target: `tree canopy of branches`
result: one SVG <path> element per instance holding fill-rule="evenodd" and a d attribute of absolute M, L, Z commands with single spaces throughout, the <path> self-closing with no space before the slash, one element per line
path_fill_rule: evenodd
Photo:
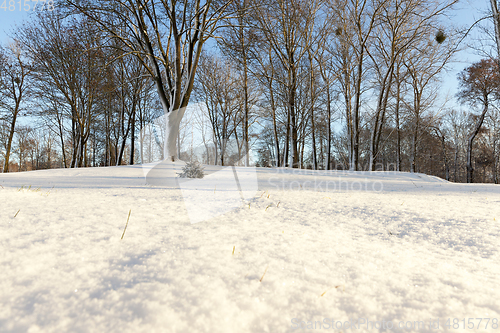
<path fill-rule="evenodd" d="M 317 169 L 388 170 L 430 173 L 454 181 L 498 181 L 500 142 L 498 119 L 498 58 L 492 56 L 470 66 L 460 74 L 458 101 L 473 110 L 482 107 L 480 113 L 451 109 L 441 87 L 443 75 L 453 62 L 465 35 L 449 23 L 457 0 L 261 0 L 197 0 L 191 1 L 161 0 L 58 0 L 55 12 L 41 12 L 14 33 L 14 47 L 3 47 L 0 70 L 0 143 L 3 171 L 51 167 L 76 167 L 146 163 L 159 160 L 195 159 L 221 165 L 238 164 Z M 31 126 L 18 126 L 19 119 L 29 112 Z M 491 1 L 493 23 L 498 19 L 496 1 Z M 491 45 L 497 42 L 491 33 Z"/>
<path fill-rule="evenodd" d="M 130 54 L 136 56 L 154 82 L 161 104 L 165 113 L 166 125 L 166 141 L 164 145 L 165 155 L 173 161 L 177 158 L 177 140 L 180 122 L 188 105 L 193 88 L 197 68 L 203 46 L 207 40 L 213 37 L 219 23 L 227 14 L 226 10 L 231 1 L 196 0 L 192 1 L 104 0 L 90 1 L 86 4 L 79 1 L 65 0 L 64 2 L 70 9 L 82 14 L 94 22 L 111 37 L 117 39 L 121 42 L 120 48 Z"/>

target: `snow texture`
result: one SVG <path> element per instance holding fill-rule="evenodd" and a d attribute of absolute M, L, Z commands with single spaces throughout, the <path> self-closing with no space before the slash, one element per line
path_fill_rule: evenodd
<path fill-rule="evenodd" d="M 170 182 L 153 186 L 147 183 L 142 166 L 55 170 L 0 175 L 0 332 L 310 332 L 314 322 L 360 320 L 402 322 L 424 321 L 426 326 L 401 330 L 362 326 L 355 329 L 319 329 L 316 322 L 317 331 L 354 332 L 499 332 L 491 324 L 468 330 L 444 327 L 447 318 L 481 318 L 500 319 L 500 226 L 500 186 L 455 184 L 421 174 L 382 172 L 305 171 L 257 168 L 258 192 L 252 197 L 238 195 L 239 205 L 208 220 L 193 224 L 190 216 L 196 208 L 190 207 L 182 200 L 186 190 L 166 163 L 147 181 L 169 176 Z M 206 178 L 221 172 L 222 168 L 205 166 Z M 196 200 L 220 195 L 216 189 L 212 189 Z M 429 320 L 440 320 L 440 330 L 432 330 Z M 121 240 L 129 210 L 131 214 L 124 236 Z M 252 175 L 239 177 L 242 183 Z M 246 168 L 235 168 L 240 175 Z"/>

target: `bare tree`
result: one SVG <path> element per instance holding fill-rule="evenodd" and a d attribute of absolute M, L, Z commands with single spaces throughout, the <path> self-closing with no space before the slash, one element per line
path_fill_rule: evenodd
<path fill-rule="evenodd" d="M 0 48 L 0 118 L 9 122 L 10 126 L 8 136 L 5 148 L 4 163 L 3 172 L 9 172 L 9 164 L 13 140 L 16 129 L 17 120 L 24 108 L 26 100 L 29 96 L 29 81 L 32 71 L 31 66 L 25 56 L 24 52 L 19 43 L 15 42 L 6 48 Z"/>
<path fill-rule="evenodd" d="M 225 19 L 225 27 L 222 34 L 223 38 L 219 39 L 219 44 L 225 54 L 238 64 L 238 66 L 242 73 L 242 84 L 244 93 L 243 110 L 244 119 L 243 122 L 243 142 L 245 158 L 245 166 L 249 166 L 249 128 L 252 103 L 251 102 L 249 78 L 250 70 L 250 63 L 253 59 L 256 53 L 252 50 L 255 46 L 256 40 L 255 28 L 250 21 L 251 19 L 249 12 L 253 10 L 250 0 L 234 0 L 230 6 L 231 10 L 236 13 L 235 19 Z"/>
<path fill-rule="evenodd" d="M 356 68 L 354 80 L 354 103 L 348 124 L 351 123 L 352 138 L 352 143 L 350 161 L 350 169 L 354 170 L 358 170 L 359 166 L 360 117 L 361 107 L 362 84 L 364 73 L 365 59 L 369 45 L 374 29 L 379 22 L 381 10 L 386 6 L 389 0 L 372 1 L 374 0 L 332 0 L 331 8 L 336 12 L 336 15 L 339 19 L 338 34 L 342 39 L 343 48 L 346 49 L 348 44 L 355 55 L 355 62 Z M 342 58 L 348 58 L 345 54 Z"/>
<path fill-rule="evenodd" d="M 173 161 L 178 158 L 177 141 L 180 122 L 191 97 L 196 71 L 203 46 L 206 41 L 213 36 L 221 20 L 225 17 L 227 8 L 231 1 L 213 1 L 209 0 L 179 1 L 174 0 L 164 1 L 134 0 L 104 0 L 94 1 L 84 4 L 79 1 L 65 0 L 66 4 L 96 22 L 98 26 L 115 38 L 119 39 L 125 46 L 126 53 L 135 55 L 153 80 L 162 106 L 165 113 L 166 125 L 166 141 L 164 145 L 165 155 Z"/>
<path fill-rule="evenodd" d="M 405 53 L 403 60 L 405 68 L 408 73 L 408 83 L 410 87 L 411 95 L 411 103 L 403 99 L 403 102 L 413 115 L 412 131 L 411 140 L 410 172 L 416 172 L 417 151 L 420 123 L 423 113 L 433 105 L 438 97 L 436 83 L 443 70 L 449 63 L 457 50 L 456 40 L 451 39 L 446 43 L 438 42 L 434 35 L 428 34 L 425 38 L 412 45 L 412 49 Z"/>
<path fill-rule="evenodd" d="M 50 99 L 47 110 L 52 115 L 58 118 L 56 122 L 62 131 L 64 119 L 60 118 L 60 112 L 64 113 L 64 118 L 69 119 L 70 125 L 72 153 L 70 167 L 79 167 L 88 165 L 87 142 L 97 115 L 97 102 L 102 98 L 104 81 L 109 74 L 103 70 L 105 60 L 103 56 L 101 35 L 95 28 L 91 20 L 64 20 L 54 14 L 40 14 L 34 23 L 25 26 L 17 33 L 17 37 L 28 50 L 31 58 L 36 65 L 35 78 L 35 92 L 37 99 L 45 100 Z"/>
<path fill-rule="evenodd" d="M 473 142 L 480 130 L 489 108 L 490 101 L 493 95 L 498 93 L 498 89 L 500 86 L 500 74 L 497 62 L 491 59 L 484 59 L 468 67 L 461 72 L 459 76 L 460 85 L 461 89 L 458 96 L 462 102 L 474 105 L 478 103 L 482 104 L 483 109 L 475 124 L 473 129 L 469 136 L 467 148 L 467 183 L 474 183 L 474 168 L 472 164 L 473 156 Z"/>
<path fill-rule="evenodd" d="M 332 113 L 333 94 L 332 87 L 334 83 L 340 76 L 340 71 L 332 64 L 332 56 L 326 53 L 328 48 L 323 46 L 315 57 L 318 67 L 319 72 L 323 81 L 323 87 L 326 110 L 326 124 L 327 128 L 326 139 L 326 155 L 324 168 L 329 171 L 331 166 L 332 150 L 331 152 L 332 130 L 331 132 L 332 124 Z"/>
<path fill-rule="evenodd" d="M 419 50 L 414 48 L 414 45 L 429 44 L 429 35 L 434 37 L 435 31 L 439 31 L 439 17 L 445 14 L 457 1 L 453 0 L 444 2 L 439 1 L 403 0 L 392 1 L 382 8 L 380 15 L 380 23 L 374 28 L 373 45 L 373 52 L 368 47 L 367 52 L 371 59 L 377 75 L 377 84 L 379 92 L 375 111 L 373 117 L 373 122 L 371 134 L 369 170 L 374 170 L 381 140 L 381 136 L 386 118 L 386 112 L 394 78 L 396 74 L 395 65 L 399 65 L 398 59 L 410 56 L 417 58 L 421 57 Z M 449 53 L 449 48 L 436 48 L 436 52 Z M 425 57 L 426 48 L 421 51 Z M 438 57 L 433 57 L 438 61 Z"/>
<path fill-rule="evenodd" d="M 330 25 L 330 20 L 327 16 L 322 14 L 326 8 L 323 0 L 310 1 L 305 7 L 304 10 L 306 14 L 306 20 L 304 25 L 303 38 L 303 48 L 307 50 L 307 58 L 309 69 L 309 80 L 308 84 L 309 88 L 310 118 L 311 123 L 312 167 L 315 171 L 318 169 L 316 137 L 316 128 L 314 111 L 318 101 L 318 94 L 319 86 L 317 76 L 320 66 L 318 63 L 318 55 L 324 51 L 324 46 L 331 30 Z"/>
<path fill-rule="evenodd" d="M 278 79 L 274 63 L 272 47 L 267 42 L 264 48 L 260 50 L 260 56 L 255 57 L 257 64 L 253 70 L 253 74 L 261 84 L 263 88 L 265 99 L 261 104 L 263 104 L 265 111 L 266 109 L 270 112 L 261 113 L 261 117 L 269 114 L 271 119 L 273 132 L 274 162 L 275 166 L 280 167 L 286 162 L 281 160 L 284 155 L 280 149 L 280 138 L 278 124 L 278 103 L 276 95 L 276 86 L 279 80 Z"/>
<path fill-rule="evenodd" d="M 209 120 L 212 127 L 213 141 L 215 145 L 216 160 L 217 164 L 224 166 L 227 162 L 227 154 L 231 137 L 235 135 L 240 123 L 242 119 L 240 111 L 244 102 L 244 90 L 238 82 L 240 78 L 236 76 L 229 62 L 215 56 L 204 55 L 200 62 L 199 75 L 199 98 L 204 102 Z"/>
<path fill-rule="evenodd" d="M 287 102 L 287 127 L 286 144 L 284 154 L 285 161 L 290 157 L 292 167 L 299 167 L 298 127 L 296 99 L 298 86 L 298 73 L 302 59 L 307 51 L 303 46 L 304 26 L 307 19 L 307 15 L 302 2 L 298 0 L 289 1 L 279 0 L 277 1 L 270 1 L 262 3 L 255 12 L 255 19 L 258 23 L 264 37 L 263 39 L 269 46 L 280 65 L 286 71 L 286 77 L 281 82 L 285 90 Z"/>

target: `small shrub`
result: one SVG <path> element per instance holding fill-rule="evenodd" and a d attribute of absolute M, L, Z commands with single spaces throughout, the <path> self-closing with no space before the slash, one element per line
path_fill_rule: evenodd
<path fill-rule="evenodd" d="M 196 161 L 192 161 L 192 162 L 185 163 L 187 164 L 183 167 L 183 169 L 182 173 L 178 173 L 178 176 L 182 178 L 203 178 L 205 174 L 204 173 L 204 169 L 201 165 L 201 164 Z"/>

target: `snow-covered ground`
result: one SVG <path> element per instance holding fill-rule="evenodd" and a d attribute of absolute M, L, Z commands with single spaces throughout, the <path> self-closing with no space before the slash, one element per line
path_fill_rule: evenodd
<path fill-rule="evenodd" d="M 314 331 L 357 332 L 500 332 L 500 186 L 455 184 L 420 174 L 372 172 L 366 173 L 257 169 L 258 193 L 233 210 L 199 223 L 193 223 L 183 199 L 183 191 L 175 187 L 171 172 L 164 172 L 169 181 L 147 184 L 142 166 L 40 171 L 0 175 L 0 332 L 306 332 Z M 207 171 L 216 174 L 217 168 L 207 166 Z M 121 239 L 130 210 L 130 217 L 123 239 Z M 203 196 L 210 202 L 210 189 Z"/>

